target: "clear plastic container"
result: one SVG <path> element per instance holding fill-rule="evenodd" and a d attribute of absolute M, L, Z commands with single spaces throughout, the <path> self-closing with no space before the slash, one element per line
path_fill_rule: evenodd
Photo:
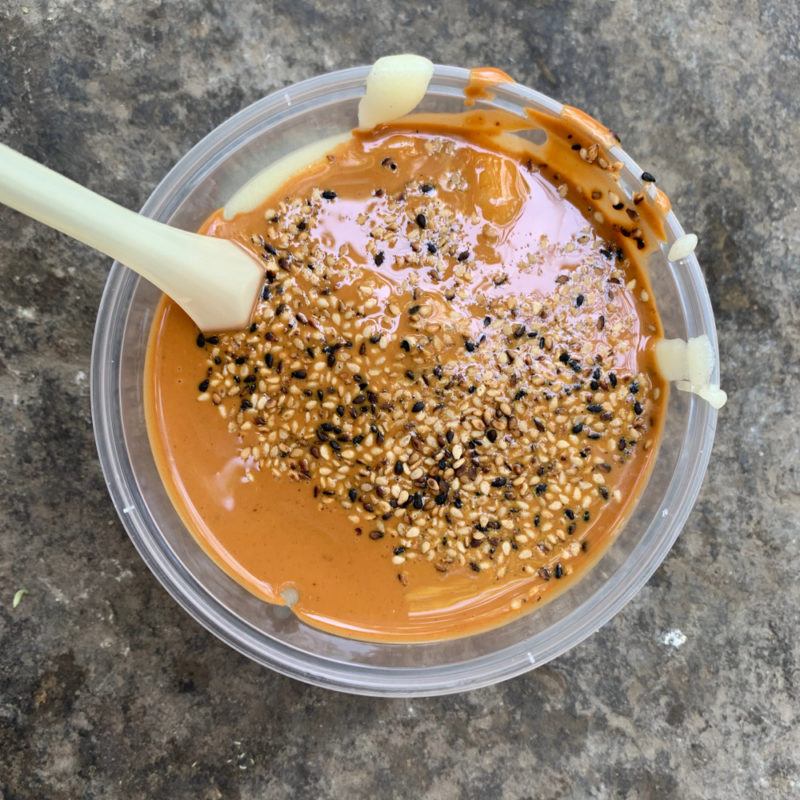
<path fill-rule="evenodd" d="M 92 409 L 99 456 L 113 502 L 137 550 L 164 587 L 200 623 L 239 652 L 279 672 L 316 685 L 347 692 L 388 696 L 416 696 L 452 693 L 496 683 L 543 664 L 570 649 L 611 619 L 642 587 L 666 555 L 681 530 L 700 489 L 712 447 L 717 414 L 708 404 L 680 391 L 671 391 L 664 437 L 651 478 L 628 522 L 597 564 L 560 596 L 532 613 L 495 630 L 455 640 L 421 644 L 375 644 L 341 638 L 303 625 L 289 610 L 260 602 L 218 568 L 204 553 L 179 519 L 160 480 L 147 437 L 143 408 L 143 372 L 148 334 L 159 294 L 155 288 L 116 262 L 110 273 L 99 310 L 94 339 L 91 370 Z M 274 93 L 233 116 L 196 145 L 159 184 L 141 211 L 144 215 L 193 231 L 260 167 L 306 143 L 353 127 L 369 67 L 359 67 L 323 75 Z M 651 279 L 668 337 L 707 335 L 717 351 L 714 317 L 702 273 L 694 256 L 672 265 L 662 253 L 651 266 Z M 437 66 L 422 109 L 460 111 L 469 72 L 465 69 Z M 562 105 L 546 96 L 516 84 L 502 84 L 488 105 L 516 112 L 527 106 L 558 114 Z M 641 169 L 620 149 L 613 152 L 625 165 L 621 182 L 632 191 L 640 186 Z M 669 242 L 684 232 L 672 213 L 667 220 Z"/>

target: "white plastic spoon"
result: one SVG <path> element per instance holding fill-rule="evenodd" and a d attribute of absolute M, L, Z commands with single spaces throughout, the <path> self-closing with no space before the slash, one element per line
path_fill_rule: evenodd
<path fill-rule="evenodd" d="M 248 325 L 263 281 L 264 270 L 256 257 L 232 241 L 183 231 L 149 219 L 113 203 L 0 143 L 0 202 L 72 237 L 119 261 L 137 272 L 175 300 L 205 333 L 243 328 Z"/>

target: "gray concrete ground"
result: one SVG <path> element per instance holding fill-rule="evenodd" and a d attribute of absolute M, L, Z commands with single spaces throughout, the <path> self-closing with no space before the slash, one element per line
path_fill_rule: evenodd
<path fill-rule="evenodd" d="M 169 167 L 200 137 L 242 106 L 280 86 L 338 67 L 369 62 L 386 52 L 417 51 L 446 64 L 501 66 L 521 81 L 590 111 L 622 134 L 628 150 L 657 174 L 688 228 L 700 232 L 699 252 L 717 313 L 728 407 L 723 411 L 708 480 L 680 541 L 645 589 L 613 622 L 570 653 L 537 671 L 494 688 L 448 698 L 390 702 L 332 694 L 272 674 L 231 651 L 186 616 L 149 574 L 124 533 L 105 490 L 92 438 L 87 381 L 92 327 L 109 260 L 0 207 L 0 798 L 405 798 L 619 798 L 647 800 L 800 796 L 799 596 L 800 472 L 797 443 L 800 382 L 798 101 L 800 12 L 797 3 L 629 0 L 620 2 L 450 3 L 172 0 L 13 0 L 0 6 L 0 140 L 136 209 Z M 30 591 L 15 610 L 11 598 L 21 586 Z"/>

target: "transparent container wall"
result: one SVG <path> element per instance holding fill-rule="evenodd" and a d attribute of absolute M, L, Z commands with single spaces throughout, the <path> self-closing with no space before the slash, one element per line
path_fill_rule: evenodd
<path fill-rule="evenodd" d="M 143 407 L 143 374 L 148 333 L 159 294 L 152 286 L 120 267 L 114 267 L 104 302 L 96 342 L 97 357 L 112 362 L 99 365 L 93 397 L 96 418 L 108 416 L 109 422 L 98 424 L 98 444 L 112 496 L 140 553 L 179 602 L 226 641 L 256 659 L 301 678 L 354 691 L 402 694 L 453 691 L 506 677 L 555 656 L 601 625 L 639 588 L 666 553 L 676 535 L 684 517 L 694 500 L 705 466 L 696 436 L 688 435 L 698 413 L 712 430 L 715 417 L 689 395 L 672 391 L 664 440 L 651 478 L 627 524 L 597 564 L 565 593 L 526 616 L 496 630 L 455 640 L 426 644 L 392 645 L 359 642 L 320 632 L 298 621 L 288 609 L 272 606 L 256 599 L 217 567 L 189 534 L 176 513 L 159 478 L 147 437 Z M 209 146 L 197 146 L 163 182 L 144 210 L 157 218 L 193 231 L 261 167 L 312 140 L 349 129 L 354 123 L 363 76 L 281 106 L 279 99 L 252 111 Z M 695 301 L 680 268 L 658 256 L 650 271 L 653 287 L 668 335 L 684 337 L 707 328 L 710 311 L 702 297 Z M 465 72 L 440 67 L 451 72 L 435 77 L 423 106 L 425 110 L 461 110 Z M 514 111 L 521 109 L 518 89 L 499 89 L 495 105 Z M 539 107 L 558 112 L 559 104 L 538 95 Z M 427 687 L 425 677 L 448 665 L 444 671 Z M 674 220 L 671 239 L 681 230 Z"/>

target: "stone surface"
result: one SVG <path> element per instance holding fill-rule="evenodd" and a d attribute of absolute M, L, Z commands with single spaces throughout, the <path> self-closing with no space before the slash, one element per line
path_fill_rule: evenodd
<path fill-rule="evenodd" d="M 0 207 L 0 693 L 0 798 L 287 798 L 291 797 L 566 798 L 790 798 L 800 796 L 800 590 L 800 470 L 797 440 L 800 387 L 798 97 L 800 12 L 796 3 L 628 0 L 591 3 L 435 3 L 173 0 L 15 0 L 0 5 L 0 140 L 131 207 L 139 207 L 165 171 L 204 134 L 248 102 L 292 81 L 403 49 L 424 53 L 443 63 L 499 65 L 527 84 L 588 110 L 622 133 L 627 149 L 658 176 L 688 228 L 700 233 L 699 252 L 718 317 L 725 388 L 729 391 L 705 488 L 679 542 L 645 589 L 605 628 L 556 662 L 500 686 L 450 698 L 390 702 L 338 695 L 282 678 L 237 655 L 188 618 L 149 574 L 124 533 L 105 490 L 92 437 L 87 381 L 92 327 L 109 260 Z M 11 598 L 23 586 L 29 591 L 15 610 Z"/>

